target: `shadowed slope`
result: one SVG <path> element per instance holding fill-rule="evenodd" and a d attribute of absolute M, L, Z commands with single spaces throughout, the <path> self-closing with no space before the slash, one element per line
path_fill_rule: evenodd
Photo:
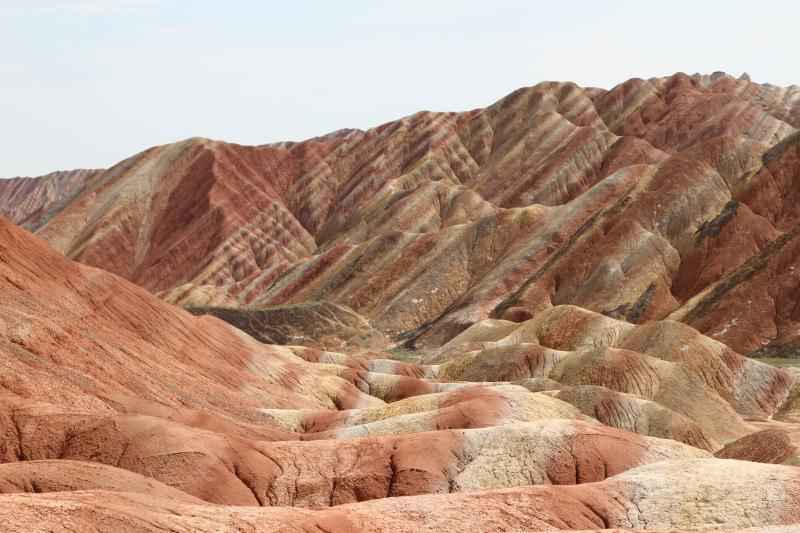
<path fill-rule="evenodd" d="M 195 315 L 211 315 L 231 324 L 262 343 L 285 345 L 307 345 L 331 350 L 360 349 L 380 349 L 386 346 L 389 342 L 383 334 L 373 328 L 368 320 L 346 307 L 328 302 L 311 302 L 304 304 L 281 306 L 259 307 L 250 306 L 245 308 L 225 307 L 186 306 L 187 310 Z"/>

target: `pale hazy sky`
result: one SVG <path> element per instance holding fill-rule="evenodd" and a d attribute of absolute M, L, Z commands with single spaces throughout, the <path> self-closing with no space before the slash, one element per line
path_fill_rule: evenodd
<path fill-rule="evenodd" d="M 197 135 L 248 144 L 301 139 L 345 127 L 367 128 L 420 110 L 463 110 L 486 105 L 517 88 L 544 80 L 571 80 L 583 85 L 610 87 L 628 78 L 722 70 L 737 75 L 746 70 L 754 80 L 779 85 L 799 84 L 797 25 L 800 20 L 799 1 L 708 0 L 610 1 L 308 0 L 0 0 L 0 139 L 3 149 L 0 177 L 41 174 L 58 169 L 108 166 L 149 146 Z"/>

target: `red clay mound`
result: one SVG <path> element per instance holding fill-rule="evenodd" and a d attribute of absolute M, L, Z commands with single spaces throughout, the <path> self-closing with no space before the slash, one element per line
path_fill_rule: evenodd
<path fill-rule="evenodd" d="M 89 491 L 88 490 L 138 493 L 152 498 L 189 504 L 203 504 L 201 500 L 149 478 L 125 470 L 91 462 L 83 462 L 64 460 L 39 460 L 0 464 L 0 494 L 30 493 L 37 494 L 56 492 Z"/>

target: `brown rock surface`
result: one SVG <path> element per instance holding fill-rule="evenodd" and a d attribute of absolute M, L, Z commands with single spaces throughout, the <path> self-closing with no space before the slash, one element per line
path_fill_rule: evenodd
<path fill-rule="evenodd" d="M 345 504 L 371 500 L 401 503 L 408 496 L 543 485 L 579 485 L 615 480 L 609 487 L 581 492 L 488 492 L 481 501 L 483 519 L 500 531 L 528 524 L 544 527 L 640 526 L 648 519 L 667 527 L 685 524 L 670 505 L 645 507 L 646 519 L 613 511 L 620 498 L 641 498 L 637 483 L 660 483 L 665 474 L 639 474 L 632 486 L 623 474 L 642 465 L 667 465 L 689 459 L 700 460 L 699 470 L 716 469 L 707 452 L 676 440 L 707 448 L 727 433 L 707 419 L 698 416 L 696 441 L 680 437 L 679 426 L 692 429 L 691 410 L 680 416 L 661 404 L 678 408 L 686 404 L 648 391 L 650 381 L 642 381 L 613 355 L 604 371 L 571 370 L 570 359 L 585 356 L 578 348 L 588 338 L 605 339 L 607 346 L 631 346 L 642 352 L 608 347 L 605 354 L 625 353 L 651 366 L 652 383 L 663 389 L 675 363 L 646 355 L 678 341 L 672 335 L 654 343 L 647 326 L 634 326 L 572 307 L 556 308 L 534 319 L 506 327 L 476 325 L 457 339 L 480 343 L 482 334 L 499 346 L 522 346 L 525 359 L 528 372 L 514 377 L 557 377 L 537 394 L 520 385 L 434 382 L 436 376 L 462 377 L 482 356 L 452 366 L 452 345 L 442 351 L 445 362 L 424 366 L 303 348 L 262 345 L 215 318 L 192 316 L 107 273 L 68 262 L 23 231 L 0 220 L 0 279 L 3 296 L 2 362 L 5 367 L 0 415 L 0 489 L 9 529 L 48 524 L 50 518 L 29 522 L 45 505 L 64 510 L 47 516 L 78 529 L 99 523 L 134 528 L 206 529 L 251 526 L 267 531 L 316 523 L 367 530 L 393 516 L 390 530 L 444 530 L 465 520 L 470 500 L 420 500 L 412 505 L 442 512 L 406 515 L 391 506 L 348 508 Z M 689 370 L 711 368 L 722 352 L 733 365 L 738 355 L 697 347 L 718 344 L 680 325 L 696 360 L 680 374 L 723 406 L 729 416 L 727 432 L 747 433 L 747 426 L 734 409 L 748 408 L 746 395 L 731 405 Z M 619 404 L 629 418 L 639 398 L 623 395 L 631 386 L 649 398 L 632 426 L 612 429 L 584 416 L 571 403 L 603 422 L 614 424 L 608 410 Z M 782 374 L 755 363 L 756 369 L 739 377 L 762 384 L 773 382 Z M 544 505 L 539 512 L 510 519 L 507 511 L 530 497 Z M 225 507 L 204 509 L 211 504 L 276 507 L 272 514 L 230 513 Z M 597 387 L 601 400 L 587 400 L 582 376 L 597 376 L 599 385 L 617 387 L 619 393 Z M 768 486 L 784 499 L 796 489 L 774 473 Z M 312 508 L 337 507 L 333 515 L 303 514 L 286 506 Z M 760 511 L 751 505 L 751 514 L 728 519 L 732 526 L 750 525 Z M 663 440 L 645 436 L 649 427 L 672 427 Z M 614 378 L 616 365 L 634 381 Z M 500 377 L 484 364 L 483 379 Z M 730 491 L 729 482 L 703 480 Z M 778 514 L 765 523 L 784 524 Z M 596 401 L 604 402 L 607 412 L 598 412 Z M 787 517 L 796 511 L 788 499 Z"/>
<path fill-rule="evenodd" d="M 4 391 L 31 400 L 62 403 L 97 414 L 137 407 L 142 400 L 171 408 L 200 409 L 215 415 L 256 422 L 263 421 L 258 409 L 279 406 L 310 407 L 356 406 L 361 401 L 377 401 L 358 391 L 353 385 L 317 367 L 311 366 L 288 350 L 261 344 L 228 325 L 210 317 L 195 318 L 108 273 L 71 263 L 39 241 L 5 221 L 0 221 L 0 288 L 2 295 L 0 321 L 1 342 L 4 358 Z"/>

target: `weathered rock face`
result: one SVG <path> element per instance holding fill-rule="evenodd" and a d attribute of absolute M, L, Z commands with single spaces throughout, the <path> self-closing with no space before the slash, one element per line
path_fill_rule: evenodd
<path fill-rule="evenodd" d="M 796 531 L 800 518 L 800 475 L 795 467 L 800 436 L 800 374 L 747 359 L 746 354 L 792 353 L 800 343 L 795 269 L 800 231 L 797 196 L 800 89 L 757 85 L 742 77 L 677 75 L 662 79 L 631 80 L 608 91 L 549 82 L 515 92 L 489 107 L 465 113 L 422 113 L 367 131 L 346 130 L 304 142 L 248 147 L 197 138 L 148 150 L 104 171 L 0 183 L 0 207 L 38 238 L 0 218 L 0 522 L 4 531 L 543 531 Z M 400 340 L 418 352 L 385 351 Z"/>
<path fill-rule="evenodd" d="M 0 289 L 2 293 L 0 320 L 0 342 L 4 358 L 3 391 L 28 400 L 61 403 L 93 413 L 108 413 L 115 410 L 140 409 L 142 402 L 152 404 L 152 408 L 198 409 L 224 417 L 235 416 L 245 421 L 262 421 L 261 408 L 286 406 L 331 407 L 336 404 L 358 406 L 362 392 L 331 373 L 304 372 L 311 367 L 287 348 L 268 347 L 211 316 L 196 319 L 188 313 L 155 298 L 147 292 L 106 272 L 72 263 L 20 229 L 0 219 Z"/>

